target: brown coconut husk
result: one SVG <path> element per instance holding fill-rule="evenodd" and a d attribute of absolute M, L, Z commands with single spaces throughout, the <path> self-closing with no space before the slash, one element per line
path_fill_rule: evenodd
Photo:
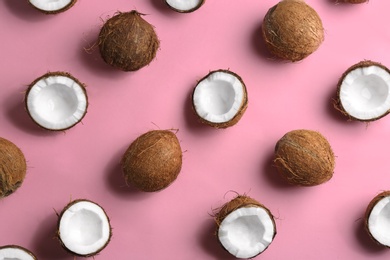
<path fill-rule="evenodd" d="M 27 167 L 25 158 L 23 153 L 15 144 L 8 140 L 0 137 L 0 198 L 6 197 L 10 195 L 16 191 L 22 184 L 26 175 Z"/>
<path fill-rule="evenodd" d="M 57 222 L 57 226 L 56 237 L 63 248 L 66 251 L 71 254 L 75 256 L 83 257 L 87 258 L 88 257 L 92 257 L 98 255 L 103 249 L 107 247 L 107 246 L 111 240 L 112 234 L 112 228 L 110 222 L 110 220 L 106 212 L 103 207 L 98 204 L 97 203 L 87 199 L 76 199 L 67 204 L 59 214 L 57 214 L 58 218 Z M 60 237 L 60 230 L 59 232 L 60 222 L 63 215 L 69 208 L 75 204 L 84 201 L 89 202 L 98 205 L 103 211 L 107 218 L 110 229 L 109 239 L 107 241 L 105 245 L 95 252 L 91 254 L 82 255 L 74 252 L 65 246 Z"/>
<path fill-rule="evenodd" d="M 69 4 L 62 8 L 58 10 L 53 11 L 49 11 L 43 10 L 37 7 L 30 3 L 32 2 L 28 1 L 30 4 L 32 6 L 37 10 L 45 14 L 49 14 L 48 15 L 52 14 L 56 14 L 64 12 L 68 10 L 69 9 L 74 6 L 77 1 L 78 0 L 72 0 Z"/>
<path fill-rule="evenodd" d="M 149 64 L 155 57 L 160 45 L 160 43 L 154 28 L 152 25 L 141 17 L 144 15 L 134 10 L 129 12 L 120 12 L 107 20 L 101 29 L 98 39 L 98 43 L 100 54 L 104 61 L 114 67 L 124 71 L 135 71 Z"/>
<path fill-rule="evenodd" d="M 246 195 L 237 195 L 235 198 L 226 203 L 220 208 L 216 210 L 215 209 L 214 218 L 217 227 L 215 235 L 218 236 L 219 228 L 219 227 L 224 219 L 231 213 L 236 210 L 240 208 L 249 207 L 259 207 L 264 209 L 270 217 L 272 221 L 275 230 L 274 235 L 272 239 L 273 240 L 277 233 L 276 225 L 275 222 L 274 217 L 269 209 L 267 208 L 262 204 L 256 200 Z"/>
<path fill-rule="evenodd" d="M 321 19 L 316 11 L 302 0 L 283 0 L 268 10 L 263 20 L 262 29 L 263 36 L 267 48 L 271 53 L 277 57 L 285 60 L 296 61 L 302 60 L 318 49 L 324 39 L 324 30 Z"/>
<path fill-rule="evenodd" d="M 347 75 L 351 72 L 356 69 L 360 69 L 366 67 L 372 66 L 376 66 L 381 68 L 386 71 L 390 74 L 390 70 L 385 66 L 378 62 L 373 61 L 369 60 L 363 60 L 353 65 L 346 70 L 342 75 L 339 80 L 337 84 L 337 95 L 335 99 L 334 100 L 333 104 L 336 110 L 340 111 L 344 116 L 348 117 L 349 120 L 352 120 L 364 122 L 370 122 L 375 121 L 385 116 L 390 113 L 390 110 L 378 117 L 370 119 L 361 119 L 354 117 L 351 115 L 347 113 L 342 104 L 340 98 L 341 85 Z"/>
<path fill-rule="evenodd" d="M 328 181 L 332 178 L 335 165 L 335 156 L 329 143 L 325 137 L 318 132 L 310 130 L 295 130 L 285 134 L 277 143 L 275 149 L 275 157 L 274 162 L 280 174 L 291 184 L 306 186 L 312 186 L 321 184 Z"/>
<path fill-rule="evenodd" d="M 0 246 L 0 250 L 9 248 L 14 249 L 18 249 L 23 251 L 29 255 L 34 259 L 37 260 L 37 257 L 29 250 L 21 246 L 17 245 L 7 245 L 3 246 Z"/>
<path fill-rule="evenodd" d="M 199 9 L 205 2 L 205 0 L 202 0 L 200 3 L 200 4 L 193 8 L 188 10 L 182 10 L 175 8 L 168 4 L 168 3 L 166 0 L 164 1 L 169 8 L 177 12 L 182 13 L 190 13 L 195 11 Z"/>
<path fill-rule="evenodd" d="M 53 72 L 49 72 L 39 77 L 32 82 L 28 87 L 25 93 L 24 103 L 25 107 L 26 110 L 29 116 L 33 121 L 36 124 L 43 129 L 53 131 L 63 131 L 67 130 L 71 128 L 82 121 L 86 114 L 88 109 L 88 97 L 86 89 L 86 85 L 78 80 L 78 79 L 69 73 L 67 72 L 60 71 L 57 71 Z M 66 128 L 60 129 L 53 129 L 47 128 L 41 125 L 37 122 L 34 119 L 31 115 L 27 105 L 27 98 L 31 90 L 36 83 L 42 79 L 44 79 L 53 76 L 62 76 L 70 78 L 73 80 L 80 86 L 84 93 L 87 101 L 85 113 L 83 115 L 79 120 L 72 125 Z"/>
<path fill-rule="evenodd" d="M 199 115 L 197 114 L 194 103 L 193 101 L 192 103 L 192 109 L 198 118 L 200 122 L 218 129 L 224 129 L 232 126 L 238 123 L 239 121 L 242 117 L 246 110 L 248 106 L 248 95 L 246 86 L 244 82 L 241 77 L 237 74 L 229 70 L 222 69 L 211 71 L 208 74 L 198 81 L 198 83 L 202 81 L 208 77 L 212 74 L 216 72 L 221 72 L 228 73 L 233 75 L 238 79 L 239 79 L 243 87 L 244 93 L 243 99 L 240 108 L 235 116 L 230 120 L 226 122 L 219 123 L 211 122 L 203 118 Z M 192 102 L 194 93 L 197 86 L 194 87 L 192 94 Z"/>
<path fill-rule="evenodd" d="M 182 165 L 182 151 L 178 140 L 175 134 L 169 130 L 152 130 L 140 136 L 131 143 L 124 155 L 121 162 L 123 172 L 126 183 L 133 186 L 142 191 L 149 192 L 155 192 L 166 188 L 175 180 L 180 172 Z"/>
<path fill-rule="evenodd" d="M 390 248 L 390 247 L 382 244 L 374 238 L 369 229 L 368 223 L 369 217 L 374 207 L 378 202 L 386 197 L 389 197 L 390 195 L 390 191 L 384 191 L 380 193 L 373 198 L 368 205 L 367 208 L 365 212 L 364 222 L 365 228 L 372 240 L 374 241 L 378 244 L 385 247 Z"/>

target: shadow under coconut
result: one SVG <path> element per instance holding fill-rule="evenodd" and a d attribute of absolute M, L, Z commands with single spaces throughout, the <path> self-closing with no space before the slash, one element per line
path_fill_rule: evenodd
<path fill-rule="evenodd" d="M 37 257 L 39 259 L 73 259 L 73 256 L 63 249 L 56 235 L 57 229 L 57 225 L 58 217 L 53 209 L 53 214 L 49 215 L 44 221 L 43 220 L 36 230 L 36 233 L 33 242 L 31 250 Z"/>
<path fill-rule="evenodd" d="M 26 110 L 24 100 L 24 93 L 20 92 L 11 94 L 13 96 L 8 97 L 3 104 L 6 115 L 10 122 L 22 130 L 34 135 L 39 135 L 43 136 L 51 134 L 57 134 L 58 132 L 46 130 L 40 127 L 31 119 Z M 27 85 L 26 88 L 27 90 Z"/>
<path fill-rule="evenodd" d="M 357 240 L 361 246 L 367 253 L 376 254 L 382 254 L 388 252 L 389 249 L 376 243 L 369 235 L 367 230 L 366 229 L 363 217 L 355 222 L 355 236 Z M 364 212 L 363 211 L 362 216 L 364 216 Z"/>
<path fill-rule="evenodd" d="M 178 13 L 170 9 L 168 5 L 166 4 L 165 0 L 150 0 L 151 4 L 159 11 L 168 15 L 172 15 L 172 13 Z"/>
<path fill-rule="evenodd" d="M 132 186 L 128 186 L 125 181 L 122 170 L 121 165 L 121 160 L 123 155 L 127 149 L 128 145 L 119 150 L 111 159 L 106 168 L 106 183 L 109 189 L 119 196 L 124 198 L 124 196 L 138 199 L 150 197 L 153 193 L 145 192 L 141 191 Z"/>
<path fill-rule="evenodd" d="M 35 9 L 27 0 L 23 1 L 7 0 L 3 0 L 4 4 L 9 10 L 12 13 L 16 16 L 20 18 L 29 22 L 37 22 L 46 20 L 50 19 L 54 16 L 52 15 L 47 15 Z"/>
<path fill-rule="evenodd" d="M 216 225 L 212 218 L 206 221 L 200 229 L 199 240 L 199 242 L 203 250 L 216 259 L 220 259 L 229 260 L 237 259 L 225 250 L 219 242 L 217 237 L 215 233 L 216 231 Z"/>

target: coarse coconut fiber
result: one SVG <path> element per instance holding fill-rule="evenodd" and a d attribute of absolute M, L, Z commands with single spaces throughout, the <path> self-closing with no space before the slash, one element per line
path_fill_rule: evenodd
<path fill-rule="evenodd" d="M 390 70 L 385 66 L 380 63 L 369 60 L 364 60 L 353 65 L 346 70 L 341 77 L 337 85 L 337 97 L 334 102 L 334 107 L 351 120 L 363 121 L 368 122 L 377 120 L 387 115 L 390 111 Z"/>
<path fill-rule="evenodd" d="M 26 175 L 26 161 L 24 155 L 20 149 L 16 145 L 10 141 L 0 137 L 0 198 L 8 196 L 16 191 L 22 184 Z"/>
<path fill-rule="evenodd" d="M 365 214 L 365 226 L 367 231 L 369 235 L 374 241 L 380 245 L 390 248 L 390 239 L 389 235 L 390 231 L 390 191 L 383 191 L 372 199 L 367 207 Z"/>
<path fill-rule="evenodd" d="M 262 29 L 263 36 L 267 49 L 275 56 L 284 60 L 297 61 L 304 59 L 318 49 L 324 39 L 324 29 L 319 15 L 313 8 L 301 0 L 283 0 L 268 10 L 268 11 L 263 20 Z"/>
<path fill-rule="evenodd" d="M 149 192 L 159 191 L 169 186 L 177 177 L 180 172 L 182 165 L 182 152 L 179 141 L 174 133 L 170 130 L 152 130 L 140 136 L 130 144 L 122 159 L 121 163 L 126 183 L 133 186 L 142 191 Z"/>
<path fill-rule="evenodd" d="M 275 147 L 275 155 L 274 162 L 279 172 L 289 183 L 304 186 L 312 186 L 321 184 L 331 179 L 333 175 L 335 163 L 335 156 L 329 143 L 325 137 L 320 133 L 316 131 L 302 129 L 300 130 L 294 130 L 287 133 L 278 141 Z"/>
<path fill-rule="evenodd" d="M 272 242 L 277 233 L 274 218 L 270 211 L 263 205 L 256 200 L 246 195 L 237 195 L 236 197 L 224 205 L 213 215 L 217 226 L 216 234 L 223 248 L 231 254 L 238 258 L 252 258 L 260 254 L 266 250 Z"/>
<path fill-rule="evenodd" d="M 98 39 L 98 44 L 101 56 L 106 63 L 111 65 L 114 67 L 124 71 L 135 71 L 149 64 L 155 57 L 160 45 L 160 43 L 154 28 L 152 25 L 141 17 L 144 15 L 134 10 L 129 12 L 119 12 L 105 22 L 100 32 Z"/>

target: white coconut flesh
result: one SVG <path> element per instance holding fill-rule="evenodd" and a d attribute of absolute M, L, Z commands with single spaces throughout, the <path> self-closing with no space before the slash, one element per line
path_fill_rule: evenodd
<path fill-rule="evenodd" d="M 258 207 L 244 207 L 236 210 L 229 214 L 221 223 L 219 227 L 218 234 L 219 241 L 228 252 L 238 258 L 251 258 L 261 253 L 269 246 L 272 241 L 276 231 L 272 218 L 264 208 Z"/>
<path fill-rule="evenodd" d="M 80 121 L 86 112 L 87 106 L 87 98 L 84 89 L 73 79 L 69 77 L 56 75 L 41 79 L 32 86 L 27 97 L 27 108 L 32 118 L 40 125 L 45 128 L 55 130 L 67 129 Z"/>
<path fill-rule="evenodd" d="M 229 121 L 235 117 L 240 110 L 245 97 L 245 88 L 242 82 L 234 75 L 230 73 L 222 71 L 218 71 L 211 74 L 206 78 L 200 81 L 195 88 L 193 96 L 194 107 L 196 112 L 199 116 L 207 121 L 214 123 L 224 123 Z"/>
<path fill-rule="evenodd" d="M 35 260 L 35 258 L 28 252 L 27 252 L 21 248 L 15 247 L 9 246 L 11 247 L 4 247 L 0 249 L 0 260 Z"/>
<path fill-rule="evenodd" d="M 368 218 L 368 229 L 371 234 L 377 241 L 383 245 L 390 247 L 390 197 L 388 196 L 378 201 L 371 211 L 371 212 Z"/>
<path fill-rule="evenodd" d="M 378 66 L 374 65 L 355 69 L 346 75 L 341 84 L 339 96 L 342 106 L 347 113 L 353 117 L 362 120 L 368 120 L 380 117 L 387 113 L 390 108 L 390 74 L 384 69 Z"/>
<path fill-rule="evenodd" d="M 189 11 L 195 9 L 201 5 L 203 1 L 201 0 L 166 0 L 166 3 L 173 8 L 177 10 L 184 11 Z"/>
<path fill-rule="evenodd" d="M 71 4 L 72 0 L 29 0 L 32 5 L 39 9 L 47 12 L 51 12 L 58 11 L 66 7 L 70 4 Z"/>
<path fill-rule="evenodd" d="M 79 255 L 92 255 L 104 248 L 110 239 L 110 227 L 109 220 L 103 209 L 96 204 L 86 201 L 80 201 L 69 207 L 62 215 L 59 225 L 59 236 L 64 246 L 69 250 Z"/>

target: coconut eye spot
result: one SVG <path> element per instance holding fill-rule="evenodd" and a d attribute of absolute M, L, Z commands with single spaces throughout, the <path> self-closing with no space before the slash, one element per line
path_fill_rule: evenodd
<path fill-rule="evenodd" d="M 386 113 L 390 108 L 390 74 L 383 69 L 377 66 L 370 66 L 368 67 L 358 68 L 350 72 L 344 79 L 340 88 L 340 100 L 345 111 L 353 117 L 363 120 L 368 120 L 379 117 Z"/>
<path fill-rule="evenodd" d="M 390 235 L 389 237 L 390 231 L 390 197 L 385 197 L 376 204 L 372 210 L 368 220 L 368 224 L 369 230 L 372 235 L 377 241 L 386 246 L 390 246 Z"/>

